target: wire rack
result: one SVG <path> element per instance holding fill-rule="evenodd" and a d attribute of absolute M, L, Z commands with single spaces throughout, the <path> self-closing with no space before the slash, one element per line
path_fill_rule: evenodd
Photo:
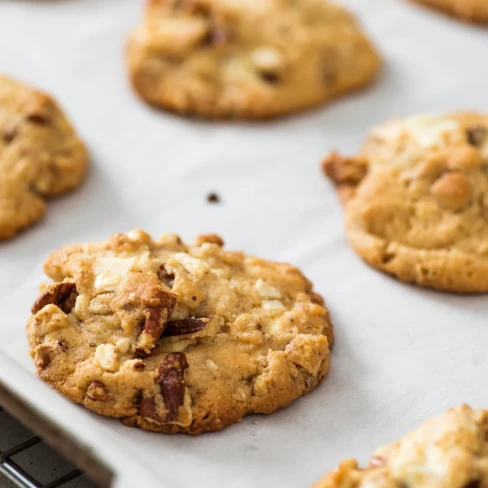
<path fill-rule="evenodd" d="M 12 427 L 22 431 L 22 436 L 27 438 L 19 443 L 14 442 L 13 445 L 9 445 L 5 449 L 0 443 L 0 487 L 5 486 L 2 476 L 10 481 L 15 486 L 25 488 L 55 488 L 63 486 L 96 488 L 96 485 L 84 477 L 82 472 L 69 463 L 63 458 L 49 448 L 40 437 L 36 436 L 23 427 L 0 406 L 0 424 L 8 425 L 12 431 Z M 44 450 L 44 457 L 46 454 L 59 459 L 58 463 L 61 467 L 54 468 L 54 472 L 59 469 L 63 469 L 64 473 L 59 475 L 55 474 L 49 481 L 44 481 L 38 478 L 31 472 L 35 470 L 35 464 L 43 463 L 41 455 L 32 452 L 33 449 Z M 0 440 L 6 440 L 7 436 L 2 433 L 2 429 L 0 427 Z M 26 461 L 30 453 L 30 461 Z M 25 465 L 30 465 L 30 471 Z"/>

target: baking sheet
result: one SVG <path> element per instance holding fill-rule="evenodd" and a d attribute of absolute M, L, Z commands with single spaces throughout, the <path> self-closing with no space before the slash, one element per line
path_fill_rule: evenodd
<path fill-rule="evenodd" d="M 401 0 L 349 0 L 343 2 L 358 13 L 386 59 L 386 68 L 380 81 L 371 89 L 299 116 L 267 124 L 216 124 L 190 121 L 146 108 L 130 91 L 125 75 L 122 49 L 127 32 L 140 16 L 143 3 L 132 0 L 0 0 L 0 70 L 43 88 L 57 96 L 91 149 L 92 169 L 83 189 L 51 203 L 46 219 L 0 249 L 0 380 L 98 454 L 116 472 L 118 486 L 214 487 L 305 487 L 345 457 L 357 457 L 364 462 L 377 445 L 393 440 L 429 416 L 466 401 L 477 407 L 488 407 L 486 384 L 488 329 L 488 298 L 484 296 L 456 296 L 417 289 L 397 282 L 368 268 L 349 250 L 343 230 L 342 211 L 330 185 L 322 177 L 318 162 L 327 151 L 336 147 L 347 153 L 358 149 L 367 127 L 394 116 L 459 109 L 488 110 L 488 30 L 459 23 Z M 115 231 L 127 231 L 138 225 L 156 236 L 169 230 L 191 240 L 200 232 L 220 232 L 229 248 L 299 265 L 325 297 L 331 310 L 337 338 L 330 375 L 318 390 L 272 416 L 254 416 L 219 433 L 197 437 L 156 435 L 122 426 L 118 421 L 99 417 L 68 402 L 33 377 L 34 368 L 29 356 L 23 327 L 43 276 L 42 264 L 48 253 L 66 243 L 105 239 Z M 205 195 L 214 190 L 223 198 L 220 205 L 208 205 Z"/>

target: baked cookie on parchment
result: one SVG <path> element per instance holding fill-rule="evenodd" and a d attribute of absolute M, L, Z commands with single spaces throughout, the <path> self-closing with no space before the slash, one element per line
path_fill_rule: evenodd
<path fill-rule="evenodd" d="M 87 169 L 87 153 L 83 144 L 78 138 L 73 128 L 55 101 L 49 96 L 0 74 L 0 240 L 10 239 L 21 229 L 38 220 L 44 215 L 46 208 L 45 200 L 59 195 L 75 188 L 81 183 Z"/>
<path fill-rule="evenodd" d="M 324 476 L 313 488 L 418 488 L 422 487 L 479 488 L 488 485 L 488 410 L 475 410 L 466 405 L 462 405 L 424 423 L 421 427 L 407 435 L 397 442 L 378 449 L 366 468 L 360 468 L 357 462 L 351 459 L 342 462 L 336 470 Z"/>
<path fill-rule="evenodd" d="M 372 81 L 380 68 L 380 58 L 352 15 L 342 8 L 324 0 L 249 0 L 245 2 L 224 0 L 149 0 L 143 23 L 132 32 L 128 44 L 127 55 L 130 78 L 135 89 L 143 99 L 150 103 L 179 113 L 209 118 L 265 119 L 321 104 L 328 99 L 363 86 Z"/>
<path fill-rule="evenodd" d="M 402 280 L 437 289 L 458 292 L 488 292 L 488 117 L 480 114 L 457 113 L 443 116 L 417 116 L 391 122 L 372 130 L 361 152 L 356 157 L 343 157 L 334 152 L 323 161 L 324 171 L 334 182 L 345 205 L 347 235 L 354 250 L 369 264 Z"/>
<path fill-rule="evenodd" d="M 69 398 L 100 414 L 122 418 L 125 424 L 163 433 L 185 432 L 195 434 L 221 429 L 252 413 L 272 413 L 315 388 L 328 372 L 333 331 L 323 299 L 312 290 L 312 285 L 296 268 L 224 250 L 221 238 L 215 235 L 201 235 L 194 245 L 185 245 L 177 235 L 165 234 L 156 242 L 140 229 L 129 233 L 113 235 L 107 242 L 67 246 L 51 255 L 45 265 L 45 271 L 55 282 L 44 287 L 40 296 L 33 306 L 27 328 L 31 351 L 40 377 Z"/>
<path fill-rule="evenodd" d="M 488 22 L 488 0 L 412 0 L 437 9 L 464 20 L 475 22 L 484 23 Z"/>

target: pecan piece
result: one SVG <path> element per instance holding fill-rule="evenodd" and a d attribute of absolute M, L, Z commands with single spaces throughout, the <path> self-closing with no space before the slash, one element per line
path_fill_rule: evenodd
<path fill-rule="evenodd" d="M 26 120 L 34 124 L 39 125 L 45 125 L 48 123 L 48 119 L 46 115 L 41 113 L 32 113 L 28 115 L 27 114 Z"/>
<path fill-rule="evenodd" d="M 14 140 L 17 135 L 18 132 L 16 127 L 12 125 L 9 125 L 3 129 L 3 133 L 2 134 L 4 142 L 8 144 Z"/>
<path fill-rule="evenodd" d="M 322 161 L 323 172 L 337 185 L 345 184 L 352 185 L 357 185 L 364 177 L 367 171 L 368 163 L 366 159 L 361 157 L 344 157 L 335 152 L 333 152 Z"/>
<path fill-rule="evenodd" d="M 50 365 L 52 361 L 51 357 L 52 347 L 44 345 L 41 345 L 36 348 L 34 357 L 36 366 L 40 369 L 46 369 Z"/>
<path fill-rule="evenodd" d="M 165 291 L 160 301 L 160 304 L 156 307 L 148 307 L 145 311 L 145 321 L 144 328 L 139 337 L 137 345 L 138 350 L 148 353 L 154 347 L 164 331 L 166 324 L 171 314 L 176 303 L 176 295 Z"/>
<path fill-rule="evenodd" d="M 488 137 L 488 128 L 481 126 L 475 126 L 467 130 L 467 135 L 469 143 L 474 146 L 478 147 L 482 146 L 485 141 Z"/>
<path fill-rule="evenodd" d="M 154 398 L 143 397 L 140 402 L 139 412 L 140 416 L 153 420 L 158 423 L 162 423 L 162 418 L 158 415 L 156 405 Z"/>
<path fill-rule="evenodd" d="M 175 277 L 174 273 L 168 271 L 168 267 L 163 263 L 160 267 L 158 274 L 159 279 L 167 286 L 170 288 L 172 288 L 174 284 Z"/>
<path fill-rule="evenodd" d="M 168 322 L 164 331 L 161 337 L 169 337 L 195 333 L 205 328 L 210 319 L 209 317 L 202 317 L 200 318 L 194 318 L 171 321 Z"/>
<path fill-rule="evenodd" d="M 167 412 L 165 421 L 170 422 L 178 420 L 180 408 L 184 403 L 186 388 L 186 383 L 184 373 L 189 366 L 185 354 L 180 351 L 175 353 L 169 353 L 166 357 L 160 364 L 157 375 L 157 381 Z"/>
<path fill-rule="evenodd" d="M 210 203 L 220 203 L 220 198 L 218 194 L 213 192 L 207 195 L 207 201 Z"/>
<path fill-rule="evenodd" d="M 52 304 L 56 305 L 66 314 L 70 313 L 74 306 L 78 295 L 75 283 L 69 282 L 62 282 L 49 285 L 47 289 L 36 301 L 31 310 L 34 315 L 47 305 Z"/>
<path fill-rule="evenodd" d="M 205 243 L 215 244 L 223 248 L 224 244 L 224 243 L 223 239 L 219 236 L 215 234 L 202 234 L 197 237 L 196 241 L 196 245 L 200 246 L 204 244 Z"/>
<path fill-rule="evenodd" d="M 108 391 L 104 383 L 97 381 L 93 381 L 88 387 L 86 391 L 86 396 L 92 400 L 101 400 L 105 399 L 108 395 Z"/>

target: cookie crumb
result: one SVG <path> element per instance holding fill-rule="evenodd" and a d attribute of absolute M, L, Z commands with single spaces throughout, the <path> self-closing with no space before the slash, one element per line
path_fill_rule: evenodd
<path fill-rule="evenodd" d="M 217 193 L 213 192 L 212 192 L 207 195 L 207 201 L 210 203 L 217 203 L 217 204 L 221 203 L 221 201 L 220 197 Z"/>

